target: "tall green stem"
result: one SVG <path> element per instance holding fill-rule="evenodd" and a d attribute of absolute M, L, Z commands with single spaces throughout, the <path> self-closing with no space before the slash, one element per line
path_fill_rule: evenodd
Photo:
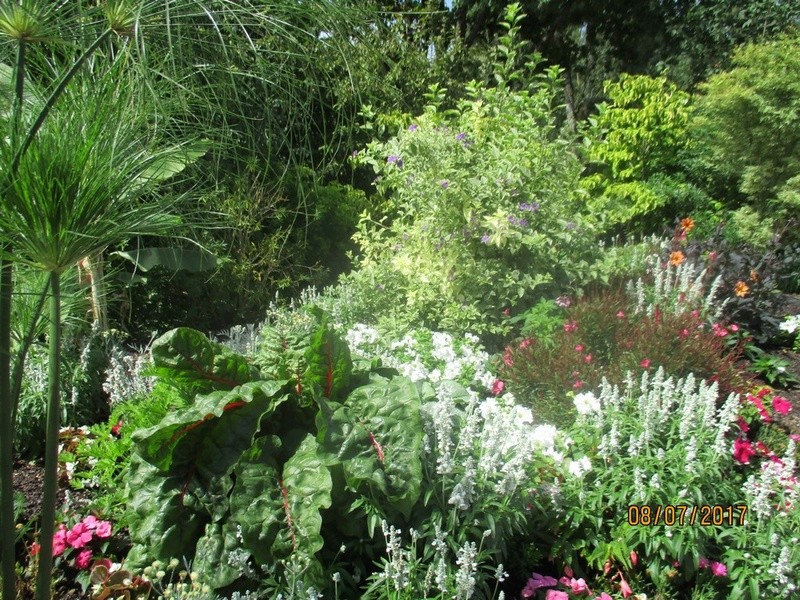
<path fill-rule="evenodd" d="M 10 388 L 11 298 L 12 274 L 12 263 L 7 260 L 0 260 L 0 541 L 0 557 L 2 561 L 2 600 L 12 600 L 16 597 L 15 552 L 15 531 L 13 497 L 13 424 L 12 417 L 14 406 Z"/>
<path fill-rule="evenodd" d="M 16 596 L 15 547 L 16 535 L 14 519 L 13 492 L 13 430 L 16 401 L 11 391 L 11 309 L 13 278 L 13 267 L 10 259 L 5 259 L 0 262 L 0 540 L 0 557 L 2 561 L 2 596 L 4 600 L 14 600 Z M 17 54 L 15 76 L 15 93 L 12 118 L 12 140 L 15 144 L 19 134 L 24 98 L 24 87 L 26 72 L 26 42 L 20 39 Z M 12 248 L 10 244 L 6 244 L 3 249 L 6 256 L 10 255 Z M 10 177 L 14 176 L 16 170 L 12 168 Z M 3 183 L 9 184 L 10 179 Z"/>
<path fill-rule="evenodd" d="M 60 273 L 54 270 L 50 275 L 51 300 L 50 309 L 49 356 L 49 398 L 47 414 L 44 483 L 43 487 L 40 535 L 40 548 L 35 599 L 40 600 L 51 600 L 51 585 L 53 561 L 52 541 L 55 529 L 55 517 L 57 490 L 58 446 L 58 436 L 60 424 L 60 362 L 61 338 Z"/>

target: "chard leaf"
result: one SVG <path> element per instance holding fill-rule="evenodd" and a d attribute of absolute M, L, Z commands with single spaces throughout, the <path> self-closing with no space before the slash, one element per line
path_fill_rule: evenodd
<path fill-rule="evenodd" d="M 197 393 L 209 393 L 216 390 L 228 390 L 244 383 L 261 378 L 258 369 L 251 365 L 246 358 L 233 352 L 223 345 L 211 341 L 199 331 L 182 326 L 163 335 L 153 343 L 152 350 L 154 365 L 152 372 L 166 382 L 180 389 L 191 396 Z"/>
<path fill-rule="evenodd" d="M 346 343 L 327 325 L 327 319 L 323 314 L 320 326 L 312 336 L 310 346 L 306 349 L 305 356 L 306 369 L 301 380 L 303 386 L 315 389 L 326 398 L 334 400 L 343 399 L 349 387 L 353 365 L 349 349 Z"/>
<path fill-rule="evenodd" d="M 329 463 L 341 461 L 347 485 L 355 491 L 363 492 L 365 487 L 372 492 L 379 492 L 387 498 L 393 507 L 407 516 L 420 496 L 422 475 L 421 455 L 423 430 L 420 408 L 420 398 L 415 384 L 406 378 L 396 377 L 389 381 L 378 381 L 356 389 L 347 399 L 347 406 L 320 401 L 321 410 L 318 414 L 318 440 L 328 454 Z"/>
<path fill-rule="evenodd" d="M 235 484 L 230 500 L 231 520 L 241 527 L 241 533 L 245 546 L 260 564 L 270 564 L 294 554 L 299 554 L 313 560 L 314 554 L 323 547 L 321 509 L 331 507 L 331 474 L 319 456 L 316 439 L 309 434 L 281 469 L 276 460 L 280 443 L 276 436 L 260 437 L 234 468 Z"/>
<path fill-rule="evenodd" d="M 274 412 L 275 408 L 286 399 L 286 395 L 279 395 L 287 381 L 252 381 L 229 391 L 218 391 L 205 395 L 198 395 L 193 404 L 169 414 L 159 423 L 153 427 L 135 432 L 133 438 L 142 457 L 163 471 L 171 469 L 174 463 L 182 464 L 188 461 L 195 462 L 204 451 L 203 458 L 207 459 L 206 467 L 210 469 L 219 462 L 227 463 L 236 452 L 240 453 L 249 447 L 263 417 Z M 216 454 L 210 457 L 208 450 Z M 219 452 L 222 447 L 226 452 Z"/>
<path fill-rule="evenodd" d="M 235 530 L 231 529 L 230 522 L 224 524 L 212 523 L 206 526 L 205 535 L 198 540 L 195 557 L 192 566 L 193 570 L 204 574 L 204 578 L 212 588 L 217 589 L 229 585 L 243 575 L 243 568 L 251 553 L 241 549 L 241 543 L 237 538 Z"/>
<path fill-rule="evenodd" d="M 167 562 L 174 557 L 181 556 L 192 557 L 194 548 L 208 519 L 202 516 L 183 503 L 184 479 L 179 475 L 166 475 L 134 453 L 132 457 L 128 485 L 128 515 L 129 527 L 133 548 L 127 559 L 128 564 L 141 567 L 153 560 L 161 560 Z"/>

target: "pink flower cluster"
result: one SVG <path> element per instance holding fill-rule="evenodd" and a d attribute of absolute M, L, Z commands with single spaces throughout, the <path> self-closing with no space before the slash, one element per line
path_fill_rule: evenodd
<path fill-rule="evenodd" d="M 535 596 L 537 590 L 555 587 L 560 583 L 566 590 L 546 589 L 545 600 L 570 600 L 571 594 L 578 596 L 593 596 L 594 594 L 583 578 L 576 579 L 572 570 L 568 566 L 564 568 L 565 575 L 558 580 L 552 577 L 533 572 L 521 594 L 522 598 L 531 598 Z M 623 578 L 621 590 L 627 598 L 632 592 Z M 599 596 L 594 597 L 594 600 L 612 600 L 612 596 L 602 591 Z"/>
<path fill-rule="evenodd" d="M 726 566 L 722 563 L 714 561 L 710 561 L 704 557 L 700 557 L 699 562 L 699 568 L 702 569 L 710 568 L 712 574 L 717 577 L 723 577 L 727 575 L 727 570 Z"/>
<path fill-rule="evenodd" d="M 95 516 L 89 515 L 69 529 L 62 522 L 54 534 L 52 544 L 54 557 L 60 556 L 70 548 L 80 550 L 75 559 L 74 566 L 79 569 L 86 569 L 90 566 L 92 557 L 92 550 L 86 547 L 95 539 L 108 539 L 112 533 L 112 524 L 108 521 L 98 520 Z M 31 554 L 37 554 L 40 549 L 39 544 L 34 543 Z"/>

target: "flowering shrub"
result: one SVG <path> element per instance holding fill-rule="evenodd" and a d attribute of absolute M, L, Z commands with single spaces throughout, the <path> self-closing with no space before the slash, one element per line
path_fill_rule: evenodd
<path fill-rule="evenodd" d="M 414 117 L 412 125 L 386 142 L 372 142 L 355 160 L 374 168 L 378 193 L 389 196 L 392 206 L 391 218 L 365 215 L 354 238 L 361 250 L 358 265 L 380 286 L 385 278 L 398 285 L 400 294 L 391 301 L 403 305 L 412 322 L 436 328 L 480 333 L 503 330 L 501 309 L 535 301 L 534 292 L 544 283 L 572 278 L 583 268 L 592 229 L 578 185 L 581 164 L 565 143 L 556 137 L 556 120 L 552 110 L 557 69 L 547 69 L 545 78 L 529 89 L 514 91 L 502 84 L 492 90 L 473 82 L 455 111 L 444 111 L 433 97 L 424 114 Z M 508 43 L 513 44 L 518 28 L 516 21 L 509 25 Z"/>
<path fill-rule="evenodd" d="M 652 372 L 661 366 L 669 374 L 681 377 L 691 373 L 718 381 L 727 390 L 736 389 L 745 383 L 736 366 L 738 349 L 727 347 L 727 339 L 735 325 L 709 324 L 697 310 L 683 312 L 646 309 L 638 311 L 630 296 L 617 291 L 605 291 L 586 298 L 565 309 L 562 327 L 556 330 L 548 344 L 533 336 L 508 346 L 498 364 L 499 375 L 519 397 L 522 402 L 533 407 L 536 419 L 568 424 L 574 416 L 568 398 L 563 395 L 564 390 L 571 390 L 575 393 L 598 387 L 604 378 L 621 384 L 629 370 L 635 373 Z"/>

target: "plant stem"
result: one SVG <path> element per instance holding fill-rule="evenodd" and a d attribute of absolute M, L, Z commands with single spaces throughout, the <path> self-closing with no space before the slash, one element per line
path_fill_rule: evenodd
<path fill-rule="evenodd" d="M 60 297 L 60 273 L 54 270 L 50 275 L 51 298 L 50 309 L 49 358 L 49 400 L 47 414 L 44 483 L 42 497 L 39 563 L 35 596 L 36 600 L 50 600 L 53 559 L 52 539 L 54 535 L 58 468 L 58 442 L 60 411 L 60 352 L 61 348 Z"/>
<path fill-rule="evenodd" d="M 15 551 L 15 531 L 13 497 L 13 426 L 12 415 L 14 407 L 10 387 L 10 349 L 12 265 L 9 260 L 0 260 L 0 540 L 0 558 L 2 558 L 2 600 L 13 600 L 16 596 Z"/>

